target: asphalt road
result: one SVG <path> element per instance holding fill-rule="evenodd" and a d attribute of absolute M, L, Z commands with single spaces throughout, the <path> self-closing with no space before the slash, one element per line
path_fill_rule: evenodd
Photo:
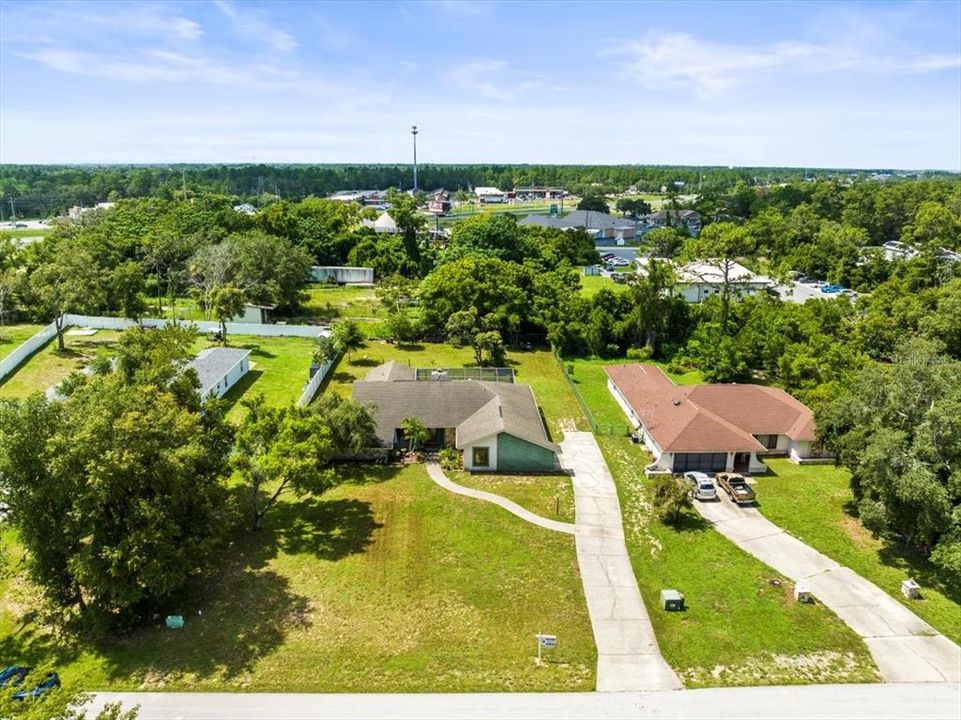
<path fill-rule="evenodd" d="M 89 706 L 96 711 L 108 702 L 121 702 L 127 707 L 140 706 L 139 720 L 312 720 L 318 718 L 390 718 L 394 720 L 426 720 L 456 718 L 460 720 L 526 718 L 552 720 L 573 719 L 598 720 L 618 718 L 775 718 L 779 720 L 843 718 L 853 720 L 917 719 L 934 720 L 961 718 L 961 685 L 924 683 L 918 684 L 834 685 L 705 689 L 647 692 L 511 694 L 497 693 L 465 694 L 271 694 L 225 693 L 99 693 Z"/>

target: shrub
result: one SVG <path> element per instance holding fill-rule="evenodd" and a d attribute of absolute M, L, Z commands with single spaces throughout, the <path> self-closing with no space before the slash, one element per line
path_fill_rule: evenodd
<path fill-rule="evenodd" d="M 691 507 L 691 493 L 683 480 L 669 475 L 657 476 L 654 495 L 654 501 L 657 514 L 662 523 L 673 525 L 679 521 L 683 509 Z"/>
<path fill-rule="evenodd" d="M 884 503 L 876 500 L 865 498 L 858 505 L 858 514 L 863 525 L 871 532 L 876 535 L 885 532 L 888 526 L 888 513 Z"/>
<path fill-rule="evenodd" d="M 459 469 L 461 465 L 460 454 L 456 449 L 447 447 L 440 450 L 438 454 L 441 467 L 446 470 L 451 471 Z"/>
<path fill-rule="evenodd" d="M 651 358 L 653 353 L 651 348 L 647 346 L 642 346 L 644 347 L 636 348 L 632 347 L 627 350 L 627 358 L 632 360 L 641 361 L 645 361 Z"/>

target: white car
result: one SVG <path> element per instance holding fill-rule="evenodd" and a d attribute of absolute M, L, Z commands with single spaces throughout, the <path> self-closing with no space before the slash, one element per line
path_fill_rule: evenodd
<path fill-rule="evenodd" d="M 695 471 L 684 473 L 684 478 L 687 483 L 691 485 L 692 496 L 696 499 L 701 500 L 713 500 L 717 499 L 717 489 L 712 479 L 706 473 Z"/>

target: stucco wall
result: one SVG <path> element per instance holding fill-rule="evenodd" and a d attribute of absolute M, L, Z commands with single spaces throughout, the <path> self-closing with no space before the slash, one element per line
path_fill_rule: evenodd
<path fill-rule="evenodd" d="M 481 440 L 463 447 L 463 459 L 464 467 L 469 470 L 488 471 L 493 471 L 498 470 L 497 462 L 498 450 L 498 436 L 492 436 L 492 437 Z M 489 448 L 489 455 L 490 465 L 483 467 L 475 467 L 473 464 L 473 449 L 476 447 L 485 447 Z"/>

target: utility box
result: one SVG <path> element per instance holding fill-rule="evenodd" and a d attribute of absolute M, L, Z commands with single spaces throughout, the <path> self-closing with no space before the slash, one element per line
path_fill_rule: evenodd
<path fill-rule="evenodd" d="M 913 578 L 909 578 L 901 583 L 902 594 L 907 598 L 912 599 L 919 599 L 921 595 L 920 590 L 920 586 Z"/>
<path fill-rule="evenodd" d="M 661 602 L 663 609 L 667 611 L 682 611 L 684 608 L 684 595 L 673 589 L 663 589 L 660 594 Z"/>
<path fill-rule="evenodd" d="M 175 629 L 180 629 L 184 627 L 184 620 L 183 616 L 177 615 L 172 615 L 166 617 L 165 623 L 168 628 Z"/>
<path fill-rule="evenodd" d="M 794 599 L 799 602 L 809 603 L 813 602 L 813 597 L 809 588 L 802 583 L 797 583 L 794 588 Z"/>

